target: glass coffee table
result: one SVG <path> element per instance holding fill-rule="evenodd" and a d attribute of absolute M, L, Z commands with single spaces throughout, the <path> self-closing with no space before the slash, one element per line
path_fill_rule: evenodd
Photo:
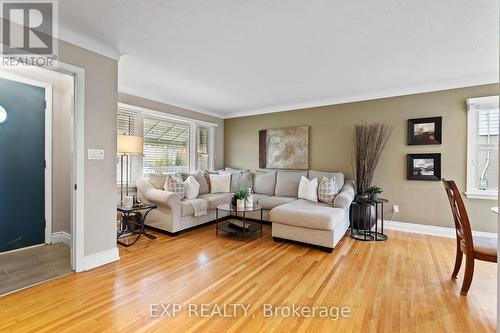
<path fill-rule="evenodd" d="M 244 240 L 247 235 L 256 232 L 260 230 L 260 234 L 262 235 L 262 231 L 263 217 L 262 207 L 257 204 L 251 207 L 240 208 L 233 206 L 229 203 L 217 206 L 216 213 L 216 235 L 218 235 L 220 231 L 227 233 L 242 236 Z M 229 217 L 234 217 L 241 218 L 241 220 L 229 220 L 219 221 L 219 211 L 229 212 Z M 247 220 L 246 213 L 259 211 L 260 210 L 260 223 L 254 220 Z"/>

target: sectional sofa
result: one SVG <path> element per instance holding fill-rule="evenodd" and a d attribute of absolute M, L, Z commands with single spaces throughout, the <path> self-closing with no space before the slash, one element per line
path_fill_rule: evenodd
<path fill-rule="evenodd" d="M 272 223 L 272 234 L 275 240 L 289 240 L 319 246 L 331 252 L 349 228 L 349 207 L 355 195 L 354 181 L 344 180 L 344 174 L 339 172 L 332 173 L 315 171 L 281 171 L 260 169 L 251 172 L 251 184 L 254 195 L 254 202 L 263 207 L 263 219 Z M 195 217 L 193 207 L 189 200 L 180 200 L 179 196 L 174 193 L 165 191 L 161 187 L 161 179 L 153 182 L 146 178 L 137 181 L 138 196 L 145 201 L 158 205 L 158 209 L 152 211 L 148 216 L 147 225 L 173 235 L 183 230 L 215 220 L 217 206 L 231 201 L 232 193 L 209 193 L 209 183 L 207 190 L 203 183 L 198 198 L 205 199 L 208 204 L 208 214 L 203 216 Z M 323 177 L 334 178 L 339 186 L 340 190 L 332 205 L 319 202 L 313 202 L 297 198 L 299 183 L 302 176 L 310 179 Z M 260 212 L 248 213 L 246 217 L 260 219 Z M 220 211 L 218 217 L 226 217 L 227 213 Z M 243 171 L 232 170 L 233 174 Z M 201 184 L 203 180 L 198 174 Z"/>

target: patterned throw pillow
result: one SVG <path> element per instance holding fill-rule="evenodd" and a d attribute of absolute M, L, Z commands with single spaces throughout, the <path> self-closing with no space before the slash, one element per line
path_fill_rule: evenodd
<path fill-rule="evenodd" d="M 182 182 L 177 181 L 174 177 L 170 176 L 168 176 L 165 183 L 164 188 L 165 191 L 173 192 L 177 194 L 180 198 L 181 200 L 184 199 L 185 195 L 185 184 Z"/>
<path fill-rule="evenodd" d="M 335 178 L 327 179 L 329 178 L 323 177 L 322 177 L 319 183 L 318 188 L 318 200 L 325 203 L 332 204 L 339 190 L 338 184 L 336 183 Z"/>

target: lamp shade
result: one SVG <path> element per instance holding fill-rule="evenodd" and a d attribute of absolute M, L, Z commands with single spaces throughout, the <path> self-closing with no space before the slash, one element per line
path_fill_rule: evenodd
<path fill-rule="evenodd" d="M 117 152 L 120 153 L 137 153 L 142 154 L 143 152 L 143 137 L 138 136 L 122 135 L 118 135 L 117 138 Z"/>

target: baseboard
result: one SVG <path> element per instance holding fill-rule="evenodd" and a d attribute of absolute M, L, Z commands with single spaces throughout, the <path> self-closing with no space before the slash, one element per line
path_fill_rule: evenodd
<path fill-rule="evenodd" d="M 99 252 L 88 256 L 85 256 L 84 261 L 84 270 L 88 270 L 110 263 L 119 260 L 119 252 L 117 247 L 104 251 Z"/>
<path fill-rule="evenodd" d="M 456 232 L 454 228 L 450 228 L 435 226 L 402 222 L 392 221 L 384 221 L 384 229 L 394 230 L 398 231 L 429 235 L 450 238 L 456 238 Z M 498 236 L 494 233 L 483 232 L 477 231 L 472 231 L 473 235 L 477 236 L 490 237 L 495 237 Z"/>
<path fill-rule="evenodd" d="M 71 235 L 65 232 L 61 231 L 57 232 L 52 233 L 51 238 L 51 242 L 54 243 L 63 243 L 71 247 L 72 243 L 72 239 Z"/>

